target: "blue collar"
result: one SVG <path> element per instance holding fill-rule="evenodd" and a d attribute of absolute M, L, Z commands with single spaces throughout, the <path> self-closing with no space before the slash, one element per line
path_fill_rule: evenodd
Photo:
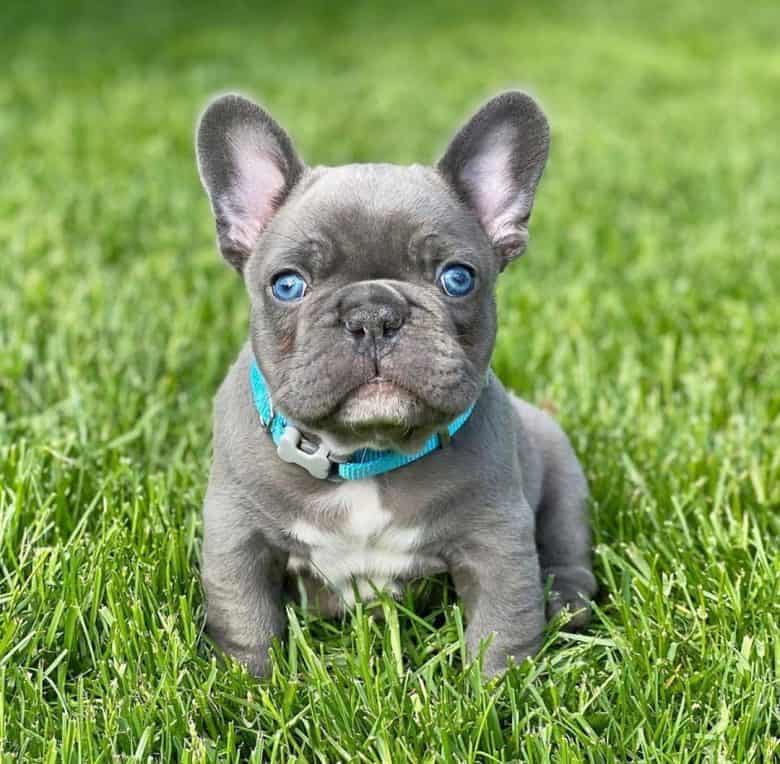
<path fill-rule="evenodd" d="M 416 461 L 445 445 L 449 440 L 468 420 L 474 408 L 473 404 L 439 433 L 432 435 L 418 452 L 411 454 L 403 454 L 392 451 L 377 451 L 370 449 L 362 449 L 352 454 L 348 460 L 341 460 L 334 457 L 323 444 L 317 444 L 310 441 L 280 413 L 274 412 L 267 385 L 257 363 L 253 360 L 250 372 L 250 379 L 254 403 L 264 428 L 268 431 L 277 447 L 277 453 L 282 460 L 297 464 L 305 469 L 315 478 L 335 480 L 357 480 L 386 473 Z"/>

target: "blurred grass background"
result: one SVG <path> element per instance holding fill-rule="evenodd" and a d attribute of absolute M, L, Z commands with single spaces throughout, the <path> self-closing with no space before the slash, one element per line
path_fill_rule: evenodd
<path fill-rule="evenodd" d="M 543 761 L 769 761 L 778 749 L 780 432 L 780 140 L 779 6 L 775 2 L 543 3 L 171 3 L 125 3 L 5 3 L 0 11 L 0 515 L 0 750 L 6 761 L 190 760 Z M 501 330 L 493 364 L 507 385 L 534 402 L 555 406 L 585 465 L 592 487 L 600 597 L 596 624 L 580 638 L 553 631 L 538 661 L 485 688 L 460 666 L 459 611 L 452 601 L 415 619 L 411 603 L 385 604 L 388 624 L 378 625 L 361 612 L 341 625 L 314 621 L 298 612 L 272 681 L 260 685 L 235 666 L 219 669 L 201 631 L 202 601 L 197 575 L 200 506 L 208 468 L 211 397 L 246 334 L 247 304 L 241 284 L 218 257 L 208 205 L 196 175 L 191 139 L 197 114 L 212 93 L 236 88 L 259 99 L 286 126 L 309 163 L 434 161 L 469 110 L 508 85 L 527 88 L 543 103 L 553 127 L 552 152 L 533 215 L 529 253 L 503 277 L 499 295 Z"/>

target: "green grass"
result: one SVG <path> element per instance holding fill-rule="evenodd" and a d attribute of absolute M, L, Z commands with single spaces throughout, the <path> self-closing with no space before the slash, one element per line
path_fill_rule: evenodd
<path fill-rule="evenodd" d="M 3 761 L 464 761 L 768 761 L 780 757 L 780 565 L 778 553 L 780 494 L 780 53 L 777 3 L 614 3 L 396 4 L 381 12 L 364 4 L 278 7 L 167 4 L 161 0 L 121 11 L 107 4 L 5 4 L 0 12 L 0 156 L 0 753 Z M 235 664 L 222 668 L 202 635 L 203 603 L 198 578 L 200 507 L 209 465 L 210 399 L 246 334 L 247 304 L 241 284 L 217 256 L 209 210 L 195 171 L 191 142 L 196 114 L 212 92 L 236 87 L 261 98 L 290 130 L 308 161 L 330 164 L 353 160 L 428 161 L 436 157 L 460 119 L 483 98 L 508 85 L 526 86 L 543 101 L 553 125 L 553 148 L 533 219 L 530 253 L 502 277 L 496 369 L 506 383 L 532 401 L 553 403 L 590 476 L 600 596 L 593 627 L 578 637 L 552 631 L 539 658 L 486 687 L 462 663 L 461 619 L 451 591 L 433 612 L 385 603 L 386 624 L 359 611 L 342 625 L 291 613 L 291 631 L 268 682 L 258 683 Z"/>

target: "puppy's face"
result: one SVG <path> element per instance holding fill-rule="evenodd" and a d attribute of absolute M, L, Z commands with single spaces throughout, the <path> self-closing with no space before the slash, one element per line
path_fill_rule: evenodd
<path fill-rule="evenodd" d="M 252 344 L 274 394 L 275 405 L 292 419 L 350 449 L 355 443 L 414 448 L 434 428 L 445 425 L 473 402 L 482 386 L 495 334 L 494 283 L 498 267 L 486 236 L 431 169 L 367 165 L 316 170 L 306 175 L 268 227 L 244 272 L 252 303 Z"/>
<path fill-rule="evenodd" d="M 281 128 L 255 104 L 237 96 L 222 96 L 206 110 L 198 130 L 198 164 L 215 213 L 220 247 L 227 260 L 243 275 L 251 300 L 251 339 L 255 356 L 269 384 L 274 406 L 306 431 L 316 433 L 336 451 L 347 452 L 363 446 L 413 451 L 476 400 L 485 378 L 496 331 L 494 288 L 498 272 L 525 248 L 532 197 L 547 155 L 548 129 L 543 114 L 528 96 L 509 92 L 488 103 L 457 135 L 438 166 L 351 165 L 337 168 L 305 168 Z"/>

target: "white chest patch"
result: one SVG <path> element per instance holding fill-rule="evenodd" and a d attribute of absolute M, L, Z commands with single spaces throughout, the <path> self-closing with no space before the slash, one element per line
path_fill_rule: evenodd
<path fill-rule="evenodd" d="M 420 540 L 420 531 L 416 528 L 394 526 L 392 513 L 382 507 L 378 487 L 374 480 L 368 479 L 336 485 L 326 499 L 320 500 L 315 510 L 323 516 L 323 526 L 303 520 L 297 520 L 290 529 L 290 535 L 310 548 L 310 560 L 291 555 L 287 568 L 294 572 L 307 569 L 341 593 L 348 604 L 354 604 L 353 577 L 362 598 L 370 599 L 374 589 L 396 592 L 398 588 L 393 579 L 408 572 L 418 559 L 415 552 Z"/>

